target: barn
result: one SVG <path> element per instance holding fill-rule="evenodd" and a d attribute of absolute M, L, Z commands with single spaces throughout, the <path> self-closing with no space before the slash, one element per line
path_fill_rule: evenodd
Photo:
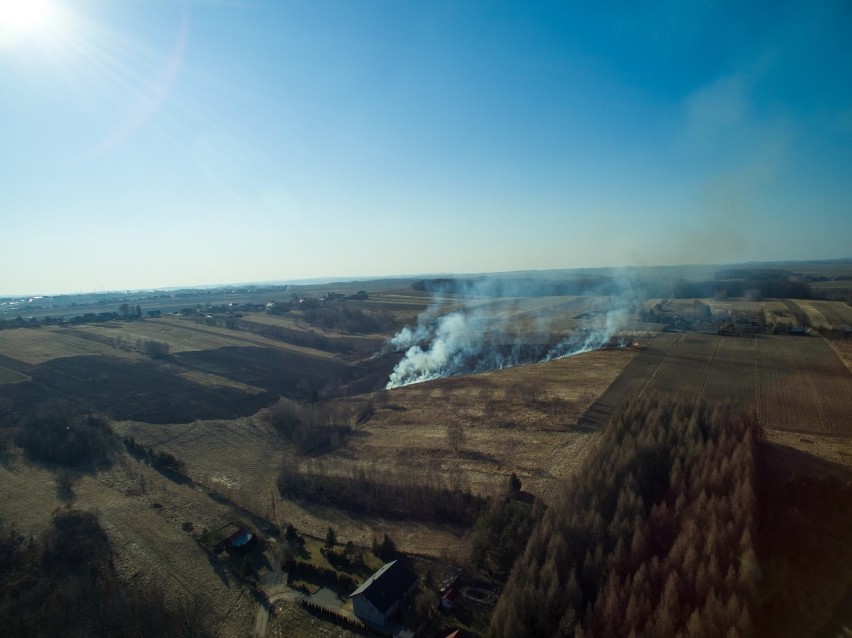
<path fill-rule="evenodd" d="M 356 616 L 366 624 L 384 632 L 389 630 L 402 602 L 415 586 L 417 581 L 415 576 L 403 565 L 398 561 L 392 561 L 384 565 L 358 587 L 350 596 L 353 603 L 353 610 Z"/>

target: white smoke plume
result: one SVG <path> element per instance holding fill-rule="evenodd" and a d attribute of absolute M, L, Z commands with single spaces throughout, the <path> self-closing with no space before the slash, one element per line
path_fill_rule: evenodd
<path fill-rule="evenodd" d="M 405 350 L 405 354 L 391 373 L 387 385 L 388 389 L 439 378 L 499 369 L 529 363 L 553 360 L 596 349 L 608 344 L 631 317 L 630 295 L 622 288 L 619 293 L 599 297 L 598 308 L 584 318 L 584 326 L 566 337 L 554 339 L 550 336 L 552 324 L 561 317 L 544 310 L 532 317 L 526 315 L 525 332 L 520 331 L 519 322 L 509 318 L 519 316 L 511 300 L 497 310 L 487 304 L 469 302 L 463 309 L 439 316 L 440 298 L 419 318 L 416 327 L 405 327 L 390 340 L 390 347 L 396 351 Z"/>

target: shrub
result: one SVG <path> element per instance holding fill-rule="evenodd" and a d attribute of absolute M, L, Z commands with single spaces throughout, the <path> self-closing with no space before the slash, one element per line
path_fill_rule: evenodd
<path fill-rule="evenodd" d="M 117 445 L 112 429 L 106 418 L 95 414 L 81 414 L 75 406 L 67 402 L 55 401 L 37 406 L 31 417 L 24 419 L 16 434 L 15 443 L 22 448 L 29 459 L 46 464 L 85 470 L 94 470 L 109 467 L 112 462 L 112 457 Z"/>

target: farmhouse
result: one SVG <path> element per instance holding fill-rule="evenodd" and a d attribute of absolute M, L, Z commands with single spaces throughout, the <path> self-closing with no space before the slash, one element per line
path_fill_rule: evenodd
<path fill-rule="evenodd" d="M 356 616 L 365 623 L 381 631 L 389 631 L 393 620 L 403 600 L 416 584 L 416 577 L 405 567 L 397 561 L 392 561 L 384 565 L 357 588 L 350 596 L 353 602 L 353 609 Z"/>
<path fill-rule="evenodd" d="M 249 531 L 242 527 L 240 527 L 224 541 L 225 546 L 229 553 L 238 553 L 248 550 L 255 542 L 255 538 Z"/>

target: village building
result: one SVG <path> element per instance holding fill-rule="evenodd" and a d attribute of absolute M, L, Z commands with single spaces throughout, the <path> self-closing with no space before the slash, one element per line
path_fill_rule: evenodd
<path fill-rule="evenodd" d="M 256 541 L 255 537 L 246 528 L 240 527 L 227 538 L 224 541 L 225 548 L 231 553 L 240 553 L 245 551 L 252 547 Z"/>
<path fill-rule="evenodd" d="M 390 631 L 402 603 L 415 586 L 417 582 L 416 577 L 403 565 L 398 561 L 393 561 L 384 565 L 357 588 L 350 596 L 353 603 L 354 614 L 366 624 L 382 632 L 386 633 Z"/>

